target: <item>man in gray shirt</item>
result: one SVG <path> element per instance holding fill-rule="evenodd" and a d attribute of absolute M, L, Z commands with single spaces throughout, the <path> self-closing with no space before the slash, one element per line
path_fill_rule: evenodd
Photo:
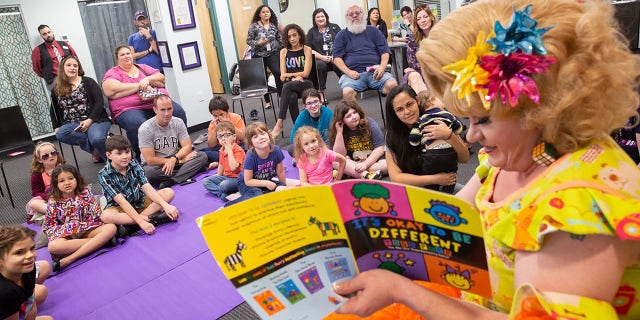
<path fill-rule="evenodd" d="M 182 184 L 192 182 L 190 178 L 206 167 L 208 158 L 204 152 L 194 151 L 185 123 L 179 118 L 173 116 L 173 107 L 171 98 L 165 95 L 160 95 L 154 101 L 153 109 L 156 116 L 144 122 L 138 130 L 139 145 L 145 174 L 151 184 L 164 188 L 169 187 L 177 183 Z"/>

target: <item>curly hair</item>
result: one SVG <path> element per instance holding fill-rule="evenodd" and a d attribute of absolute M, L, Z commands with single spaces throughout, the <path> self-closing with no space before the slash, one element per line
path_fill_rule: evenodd
<path fill-rule="evenodd" d="M 302 139 L 303 135 L 310 135 L 314 136 L 317 140 L 319 146 L 322 150 L 326 150 L 327 147 L 320 133 L 316 128 L 309 126 L 301 126 L 296 130 L 294 137 L 294 159 L 299 160 L 301 155 L 304 154 L 302 143 Z"/>
<path fill-rule="evenodd" d="M 13 247 L 16 243 L 29 238 L 34 239 L 36 234 L 37 233 L 33 230 L 21 225 L 10 225 L 6 226 L 0 226 L 0 259 L 4 259 L 4 256 L 10 252 Z"/>
<path fill-rule="evenodd" d="M 247 144 L 247 149 L 253 149 L 252 138 L 253 136 L 258 135 L 263 133 L 267 133 L 272 147 L 271 147 L 270 151 L 274 150 L 273 149 L 273 145 L 275 144 L 275 140 L 270 130 L 264 122 L 257 121 L 250 124 L 246 126 L 245 133 L 245 140 Z"/>
<path fill-rule="evenodd" d="M 305 34 L 303 30 L 299 25 L 295 24 L 288 24 L 283 28 L 282 35 L 282 43 L 283 47 L 289 50 L 292 49 L 292 46 L 288 39 L 288 35 L 289 31 L 293 29 L 294 30 L 298 33 L 299 39 L 299 44 L 303 47 L 306 43 L 306 38 Z"/>
<path fill-rule="evenodd" d="M 251 21 L 253 23 L 255 23 L 261 20 L 260 14 L 263 8 L 267 7 L 270 11 L 271 15 L 270 14 L 269 22 L 277 27 L 278 27 L 278 20 L 276 15 L 274 11 L 267 5 L 261 5 L 255 11 Z"/>
<path fill-rule="evenodd" d="M 62 172 L 67 172 L 72 174 L 76 180 L 76 186 L 74 190 L 74 194 L 77 195 L 81 193 L 88 186 L 77 168 L 72 165 L 68 164 L 62 164 L 54 169 L 51 175 L 51 185 L 50 198 L 57 199 L 62 199 L 63 197 L 62 192 L 58 186 L 58 177 Z"/>
<path fill-rule="evenodd" d="M 44 167 L 40 160 L 41 156 L 40 152 L 42 147 L 46 145 L 50 146 L 56 151 L 58 151 L 54 144 L 50 142 L 46 141 L 37 142 L 33 152 L 33 154 L 30 171 L 32 173 L 41 173 L 44 171 Z M 58 152 L 56 166 L 66 162 L 64 158 L 60 152 Z"/>
<path fill-rule="evenodd" d="M 631 54 L 621 34 L 616 30 L 612 7 L 605 0 L 587 0 L 581 4 L 574 0 L 516 0 L 512 1 L 482 0 L 455 10 L 432 29 L 428 39 L 422 42 L 418 54 L 428 86 L 439 96 L 450 111 L 460 116 L 493 116 L 501 118 L 520 118 L 525 129 L 541 129 L 543 140 L 554 145 L 560 154 L 572 152 L 588 144 L 592 139 L 606 137 L 613 129 L 624 126 L 627 120 L 637 112 L 638 96 L 634 91 L 640 74 L 640 60 Z M 531 76 L 540 91 L 540 101 L 537 105 L 525 96 L 521 97 L 516 108 L 505 105 L 498 99 L 493 100 L 489 111 L 484 109 L 477 94 L 472 95 L 470 106 L 463 100 L 457 99 L 457 93 L 452 91 L 453 75 L 443 71 L 442 67 L 465 58 L 469 47 L 473 46 L 480 29 L 489 34 L 497 20 L 506 26 L 514 11 L 533 3 L 532 18 L 537 19 L 539 28 L 552 27 L 542 38 L 549 55 L 557 59 L 547 72 Z"/>
<path fill-rule="evenodd" d="M 334 109 L 333 116 L 329 129 L 330 139 L 329 137 L 330 145 L 334 145 L 337 133 L 334 125 L 338 122 L 342 122 L 345 116 L 350 109 L 354 109 L 360 116 L 360 121 L 357 129 L 359 134 L 364 136 L 368 136 L 371 134 L 367 117 L 362 107 L 354 100 L 348 100 L 344 99 L 337 103 Z"/>
<path fill-rule="evenodd" d="M 64 66 L 67 61 L 72 59 L 75 60 L 78 65 L 77 75 L 80 77 L 83 77 L 85 73 L 81 63 L 77 57 L 73 56 L 66 56 L 59 62 L 59 68 L 58 73 L 56 79 L 56 84 L 54 90 L 55 94 L 60 97 L 65 97 L 71 94 L 73 88 L 71 83 L 68 77 L 64 71 Z"/>

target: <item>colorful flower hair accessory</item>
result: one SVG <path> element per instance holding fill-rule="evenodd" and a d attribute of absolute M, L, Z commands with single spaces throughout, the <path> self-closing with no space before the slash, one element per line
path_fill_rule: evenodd
<path fill-rule="evenodd" d="M 549 66 L 557 59 L 545 56 L 547 52 L 542 41 L 541 36 L 551 28 L 536 29 L 537 21 L 529 16 L 533 7 L 529 5 L 520 11 L 515 10 L 509 25 L 506 29 L 497 20 L 494 26 L 494 30 L 485 42 L 484 37 L 484 30 L 480 31 L 477 37 L 475 46 L 469 48 L 467 58 L 443 67 L 444 70 L 456 76 L 451 91 L 457 91 L 459 100 L 464 96 L 469 104 L 471 94 L 478 92 L 484 107 L 489 110 L 491 101 L 498 95 L 504 105 L 509 104 L 513 107 L 517 106 L 520 95 L 525 93 L 534 103 L 539 103 L 540 98 L 538 89 L 536 84 L 530 76 L 547 71 Z"/>

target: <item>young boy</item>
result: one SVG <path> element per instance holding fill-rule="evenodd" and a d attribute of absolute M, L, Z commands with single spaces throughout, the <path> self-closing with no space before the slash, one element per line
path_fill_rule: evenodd
<path fill-rule="evenodd" d="M 228 103 L 223 96 L 215 96 L 210 100 L 209 107 L 209 111 L 213 118 L 208 127 L 208 136 L 207 141 L 208 147 L 201 150 L 207 154 L 208 160 L 210 162 L 209 169 L 215 168 L 219 162 L 219 154 L 221 147 L 215 133 L 216 126 L 223 121 L 230 121 L 235 129 L 236 142 L 242 149 L 246 151 L 244 140 L 245 125 L 242 117 L 238 114 L 230 112 Z"/>
<path fill-rule="evenodd" d="M 98 174 L 98 181 L 103 189 L 107 204 L 101 215 L 101 220 L 106 223 L 113 223 L 119 225 L 136 225 L 148 234 L 152 234 L 157 225 L 178 219 L 179 213 L 176 207 L 168 203 L 174 198 L 174 191 L 170 188 L 166 188 L 156 191 L 148 181 L 142 168 L 136 160 L 132 160 L 131 153 L 131 143 L 126 137 L 118 135 L 107 138 L 105 145 L 106 155 L 109 160 L 104 167 Z M 137 231 L 136 227 L 127 227 L 126 233 Z M 119 235 L 122 236 L 121 232 L 119 227 Z"/>
<path fill-rule="evenodd" d="M 326 145 L 329 145 L 329 137 L 328 139 L 329 126 L 333 117 L 333 113 L 332 110 L 322 105 L 321 93 L 315 89 L 311 88 L 302 92 L 302 101 L 305 109 L 299 115 L 294 123 L 290 137 L 290 142 L 293 143 L 293 139 L 298 128 L 302 126 L 310 126 L 316 128 L 320 133 Z"/>
<path fill-rule="evenodd" d="M 222 121 L 216 125 L 214 134 L 220 146 L 219 155 L 219 164 L 217 174 L 209 177 L 203 180 L 204 187 L 210 192 L 226 202 L 227 196 L 238 191 L 237 177 L 242 170 L 244 161 L 246 156 L 245 152 L 236 142 L 236 131 L 234 125 L 229 121 Z"/>

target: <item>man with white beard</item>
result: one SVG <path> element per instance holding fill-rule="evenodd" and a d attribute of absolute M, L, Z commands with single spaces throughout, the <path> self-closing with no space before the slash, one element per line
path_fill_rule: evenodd
<path fill-rule="evenodd" d="M 386 95 L 398 84 L 390 73 L 385 71 L 390 57 L 390 50 L 385 36 L 377 28 L 367 25 L 363 9 L 359 6 L 355 5 L 348 8 L 346 14 L 347 27 L 338 33 L 334 42 L 333 51 L 334 64 L 344 73 L 340 78 L 339 83 L 343 92 L 343 98 L 355 100 L 357 92 L 363 91 L 369 88 L 376 89 Z"/>

